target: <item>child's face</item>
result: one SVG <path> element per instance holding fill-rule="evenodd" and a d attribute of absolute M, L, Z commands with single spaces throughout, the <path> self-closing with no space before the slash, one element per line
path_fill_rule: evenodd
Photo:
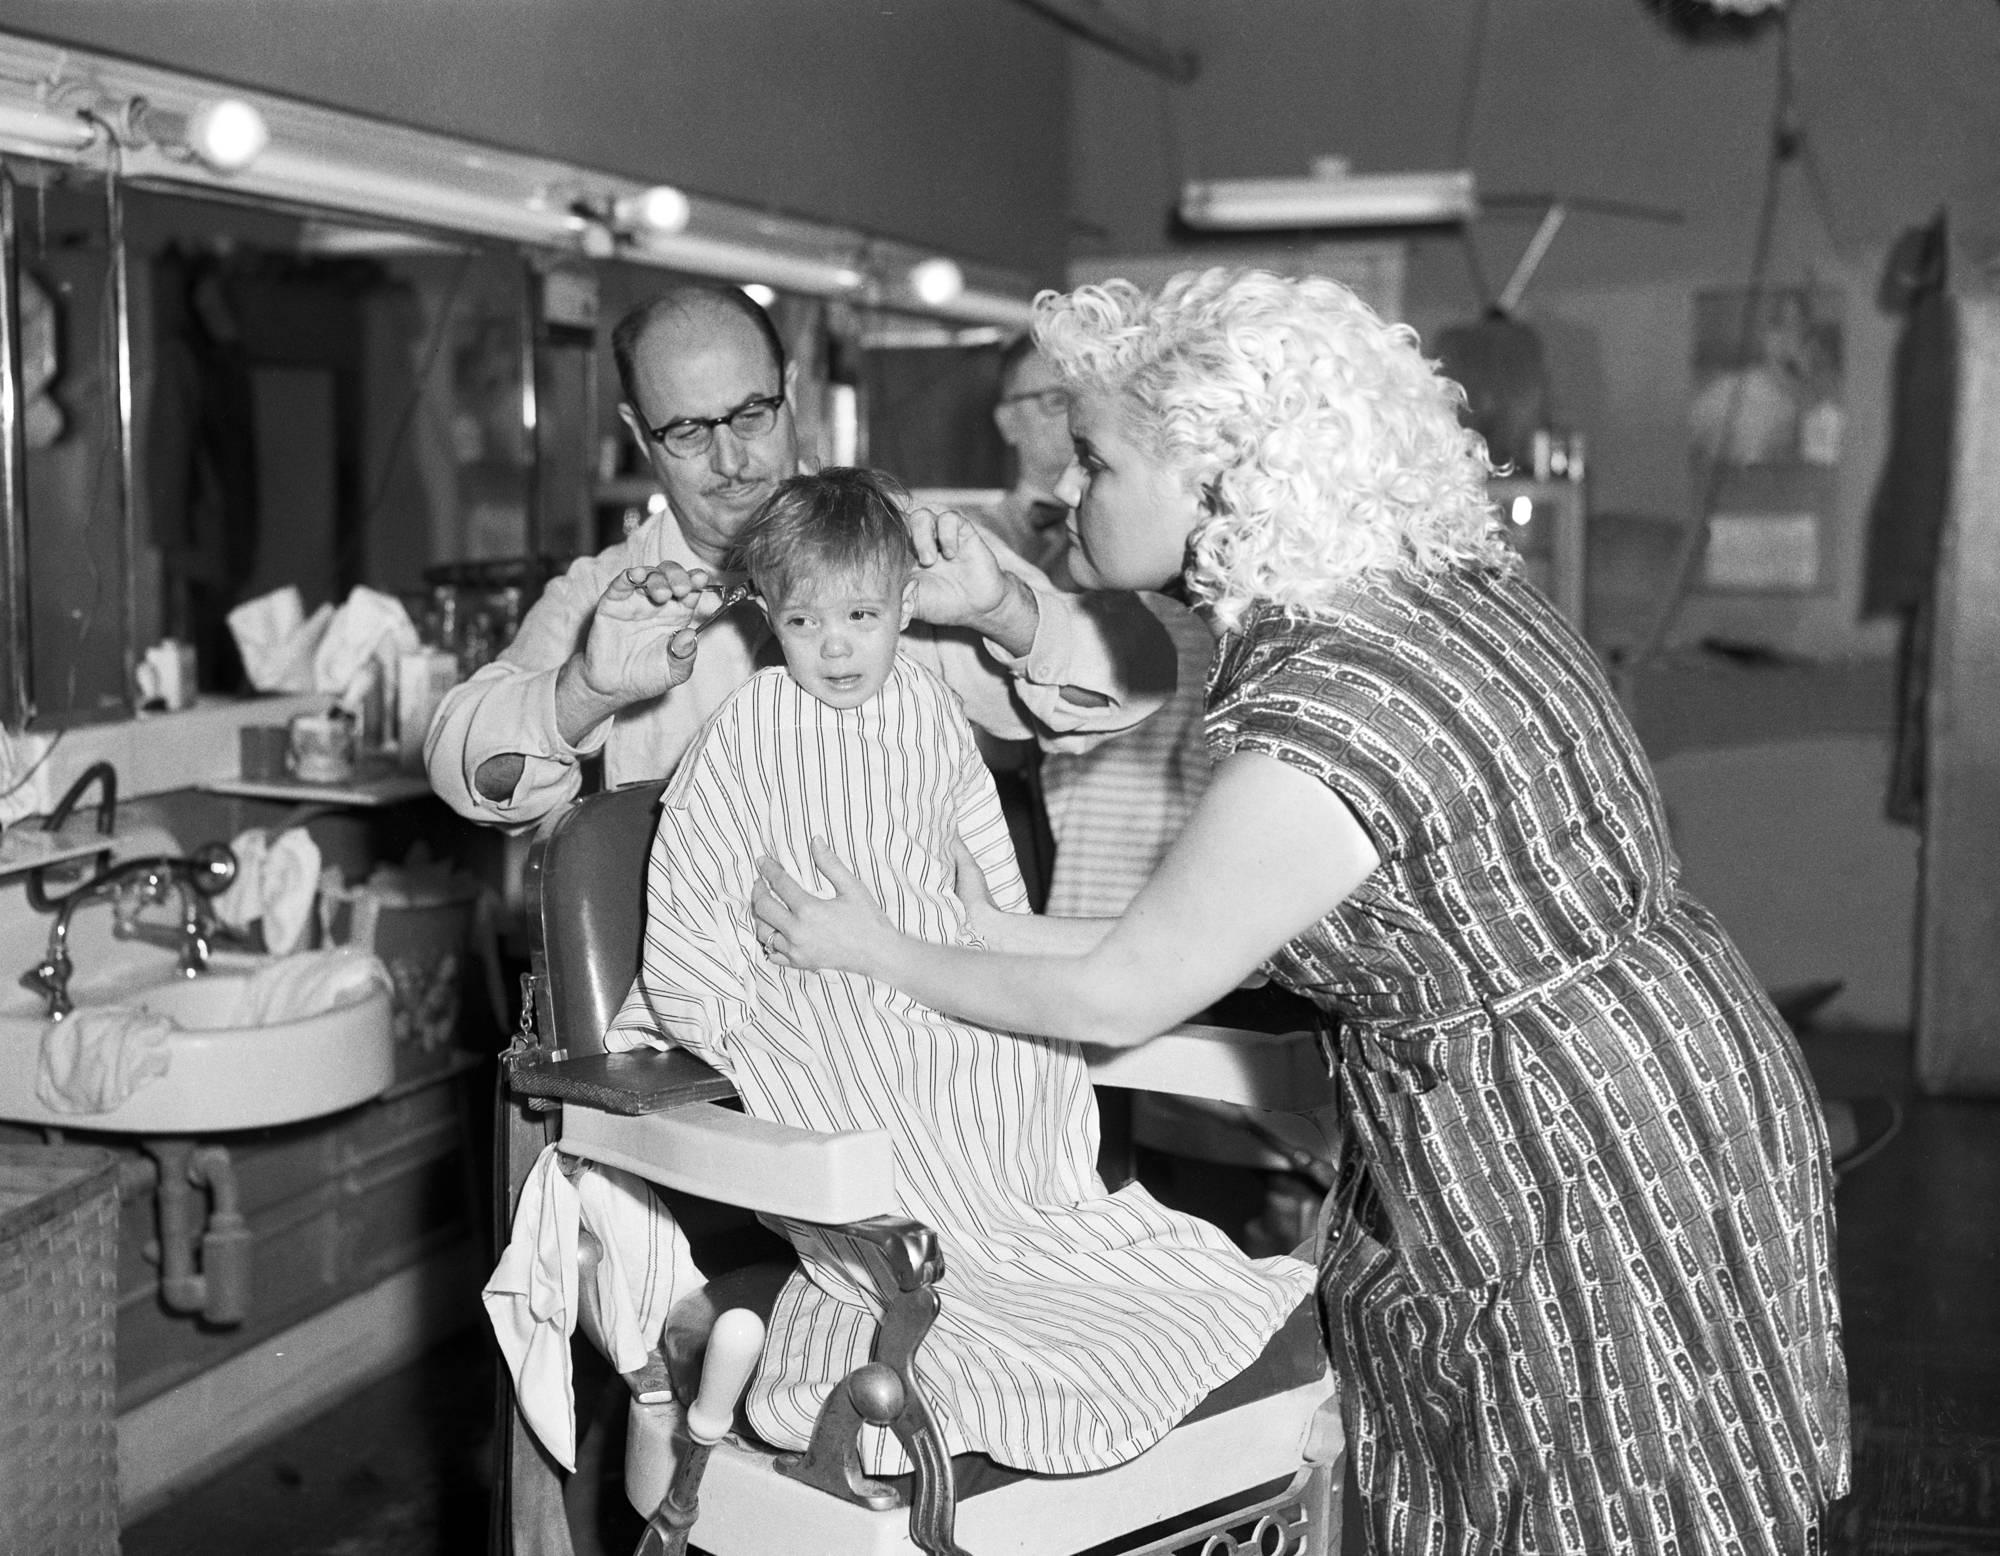
<path fill-rule="evenodd" d="M 791 676 L 814 697 L 831 707 L 846 709 L 862 705 L 878 692 L 892 671 L 901 633 L 911 619 L 915 580 L 905 569 L 885 568 L 831 575 L 796 581 L 780 602 L 766 602 L 766 609 Z"/>

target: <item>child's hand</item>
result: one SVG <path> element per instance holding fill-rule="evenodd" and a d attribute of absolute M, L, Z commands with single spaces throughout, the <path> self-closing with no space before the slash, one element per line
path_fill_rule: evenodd
<path fill-rule="evenodd" d="M 1004 922 L 1005 914 L 994 902 L 981 866 L 959 834 L 953 835 L 953 855 L 956 873 L 955 886 L 973 932 L 989 944 Z"/>
<path fill-rule="evenodd" d="M 831 897 L 821 897 L 797 882 L 769 855 L 758 860 L 758 880 L 750 899 L 760 944 L 771 961 L 800 970 L 845 971 L 878 977 L 899 934 L 859 877 L 845 867 L 825 842 L 816 839 L 811 844 L 814 866 L 832 888 Z"/>

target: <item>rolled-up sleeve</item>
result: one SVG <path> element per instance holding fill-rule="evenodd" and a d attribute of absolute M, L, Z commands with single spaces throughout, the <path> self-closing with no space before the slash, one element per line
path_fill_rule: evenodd
<path fill-rule="evenodd" d="M 1026 655 L 1014 656 L 970 632 L 946 628 L 914 629 L 912 635 L 943 679 L 959 695 L 972 722 L 995 736 L 1012 739 L 1035 738 L 1062 749 L 1081 749 L 1104 737 L 1132 728 L 1163 706 L 1176 689 L 1178 655 L 1171 635 L 1137 595 L 1113 590 L 1074 594 L 1057 590 L 1040 571 L 1002 546 L 994 546 L 1002 565 L 1033 588 L 1038 608 L 1037 631 Z"/>
<path fill-rule="evenodd" d="M 561 667 L 577 647 L 606 579 L 624 563 L 612 553 L 578 560 L 563 577 L 552 581 L 523 621 L 514 641 L 500 656 L 444 696 L 428 732 L 425 747 L 426 769 L 434 791 L 454 809 L 471 820 L 512 828 L 529 826 L 574 796 L 581 788 L 580 759 L 601 749 L 611 724 L 604 722 L 573 746 L 557 733 L 554 686 Z M 488 759 L 511 755 L 522 757 L 523 770 L 513 792 L 503 800 L 490 800 L 477 789 L 474 776 Z"/>

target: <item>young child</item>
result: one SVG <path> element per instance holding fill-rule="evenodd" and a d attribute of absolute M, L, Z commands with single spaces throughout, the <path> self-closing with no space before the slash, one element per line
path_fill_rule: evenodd
<path fill-rule="evenodd" d="M 940 1315 L 915 1359 L 920 1384 L 953 1454 L 976 1450 L 1015 1468 L 1062 1474 L 1108 1467 L 1143 1452 L 1215 1388 L 1248 1366 L 1312 1287 L 1310 1267 L 1288 1257 L 1251 1261 L 1211 1225 L 1162 1207 L 1136 1185 L 1108 1194 L 1096 1174 L 1098 1120 L 1084 1061 L 1074 1046 L 967 1026 L 859 975 L 794 972 L 764 957 L 748 904 L 759 856 L 769 854 L 799 879 L 815 879 L 808 845 L 825 838 L 904 930 L 943 942 L 974 939 L 955 887 L 954 840 L 963 837 L 1002 908 L 1025 909 L 1025 893 L 995 791 L 955 697 L 935 676 L 897 651 L 914 599 L 914 555 L 894 483 L 866 471 L 834 469 L 784 482 L 746 534 L 740 555 L 786 662 L 758 673 L 720 709 L 669 785 L 650 861 L 648 923 L 641 970 L 605 1041 L 612 1047 L 681 1045 L 730 1076 L 751 1114 L 817 1130 L 883 1129 L 893 1136 L 903 1212 L 937 1230 L 945 1252 Z M 870 1354 L 880 1307 L 861 1245 L 819 1226 L 784 1223 L 803 1264 L 780 1296 L 747 1407 L 753 1428 L 775 1447 L 803 1448 L 826 1393 Z M 893 1436 L 871 1429 L 863 1448 L 873 1474 L 907 1469 Z"/>

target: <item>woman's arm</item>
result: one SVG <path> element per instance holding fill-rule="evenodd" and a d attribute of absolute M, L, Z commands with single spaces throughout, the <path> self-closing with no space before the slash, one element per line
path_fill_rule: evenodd
<path fill-rule="evenodd" d="M 775 936 L 774 957 L 793 966 L 854 971 L 884 980 L 934 1008 L 989 1026 L 1122 1047 L 1143 1041 L 1206 1006 L 1237 985 L 1277 948 L 1315 923 L 1353 891 L 1380 862 L 1375 847 L 1346 804 L 1316 779 L 1262 754 L 1240 753 L 1225 759 L 1183 834 L 1123 917 L 1093 948 L 1070 954 L 1049 954 L 1046 940 L 1036 939 L 1037 954 L 1000 954 L 932 945 L 900 934 L 868 899 L 865 888 L 822 847 L 815 858 L 836 892 L 820 899 L 767 862 L 752 907 Z M 1041 920 L 1038 937 L 1063 920 Z M 1088 929 L 1053 932 L 1081 939 Z"/>
<path fill-rule="evenodd" d="M 993 899 L 984 867 L 961 835 L 955 845 L 956 887 L 972 927 L 989 951 L 1023 954 L 1077 955 L 1094 947 L 1118 921 L 1110 919 L 1052 918 L 1030 912 L 1003 910 Z"/>

